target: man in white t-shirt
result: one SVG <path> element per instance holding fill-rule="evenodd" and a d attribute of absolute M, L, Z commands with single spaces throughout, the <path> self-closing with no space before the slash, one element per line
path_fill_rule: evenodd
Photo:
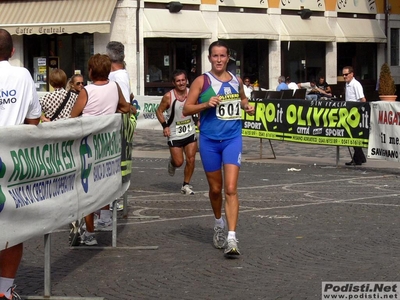
<path fill-rule="evenodd" d="M 247 76 L 246 75 L 243 79 L 243 88 L 246 96 L 249 100 L 251 98 L 251 94 L 253 90 L 253 86 L 251 85 L 250 78 Z"/>
<path fill-rule="evenodd" d="M 11 66 L 8 60 L 11 58 L 15 51 L 10 33 L 4 29 L 0 29 L 0 88 L 1 92 L 0 97 L 0 126 L 9 126 L 23 124 L 30 124 L 35 125 L 39 124 L 41 113 L 41 108 L 33 80 L 28 70 L 24 68 L 20 67 Z M 9 300 L 13 299 L 14 291 L 14 280 L 22 257 L 23 249 L 23 244 L 21 243 L 0 251 L 0 300 Z M 3 246 L 7 241 L 2 241 Z"/>
<path fill-rule="evenodd" d="M 111 71 L 108 78 L 112 81 L 117 82 L 121 89 L 125 99 L 128 102 L 130 102 L 130 96 L 131 92 L 130 87 L 130 80 L 128 72 L 125 68 L 125 64 L 124 60 L 125 56 L 124 51 L 124 45 L 120 42 L 114 41 L 110 41 L 106 47 L 106 53 L 110 58 L 112 62 Z"/>
<path fill-rule="evenodd" d="M 125 60 L 124 46 L 121 42 L 115 41 L 110 41 L 106 47 L 106 53 L 111 60 L 111 71 L 108 78 L 112 81 L 117 82 L 120 87 L 126 101 L 130 103 L 133 98 L 133 94 L 131 92 L 129 75 L 125 67 Z M 111 227 L 112 223 L 108 221 L 110 221 L 111 215 L 109 217 L 109 209 L 104 208 L 100 212 L 100 220 L 98 221 L 98 225 L 107 227 Z M 117 202 L 117 210 L 123 210 L 123 205 Z M 135 106 L 132 107 L 132 111 L 136 116 L 136 108 Z"/>
<path fill-rule="evenodd" d="M 354 72 L 353 67 L 347 66 L 342 69 L 344 79 L 346 83 L 345 94 L 345 101 L 362 102 L 366 102 L 366 99 L 364 95 L 363 88 L 360 82 L 354 78 Z M 366 158 L 364 153 L 361 147 L 354 147 L 354 152 L 353 159 L 349 162 L 345 165 L 362 165 L 362 163 L 366 163 Z"/>

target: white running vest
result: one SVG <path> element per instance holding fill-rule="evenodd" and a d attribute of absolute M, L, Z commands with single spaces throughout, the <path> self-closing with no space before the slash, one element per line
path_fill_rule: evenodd
<path fill-rule="evenodd" d="M 195 125 L 192 116 L 184 116 L 182 112 L 183 111 L 183 107 L 185 103 L 187 98 L 183 100 L 178 100 L 173 89 L 170 92 L 170 97 L 171 101 L 170 106 L 166 112 L 171 135 L 168 139 L 168 141 L 172 141 L 181 140 L 189 137 L 195 133 Z M 171 116 L 174 119 L 170 120 Z"/>

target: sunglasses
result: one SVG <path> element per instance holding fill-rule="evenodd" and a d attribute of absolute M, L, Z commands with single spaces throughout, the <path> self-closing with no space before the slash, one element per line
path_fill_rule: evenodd
<path fill-rule="evenodd" d="M 349 76 L 348 75 L 352 72 L 343 74 L 343 77 Z"/>
<path fill-rule="evenodd" d="M 84 82 L 76 82 L 75 85 L 84 85 Z"/>

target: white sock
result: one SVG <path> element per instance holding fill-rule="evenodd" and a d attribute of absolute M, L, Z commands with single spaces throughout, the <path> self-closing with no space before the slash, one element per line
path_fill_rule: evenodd
<path fill-rule="evenodd" d="M 215 227 L 219 227 L 224 228 L 224 224 L 225 226 L 224 221 L 222 217 L 218 219 L 215 218 Z"/>
<path fill-rule="evenodd" d="M 236 239 L 236 235 L 235 231 L 228 231 L 228 234 L 227 239 Z"/>
<path fill-rule="evenodd" d="M 101 210 L 100 213 L 100 219 L 104 222 L 109 222 L 111 218 L 112 214 L 113 213 L 109 210 Z"/>
<path fill-rule="evenodd" d="M 0 277 L 0 294 L 3 293 L 7 299 L 8 298 L 9 298 L 11 294 L 12 291 L 10 287 L 12 287 L 14 283 L 14 278 L 10 278 Z"/>

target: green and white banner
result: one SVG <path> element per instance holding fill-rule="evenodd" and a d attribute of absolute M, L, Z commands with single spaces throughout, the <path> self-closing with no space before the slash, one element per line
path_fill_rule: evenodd
<path fill-rule="evenodd" d="M 1 139 L 0 158 L 0 250 L 24 241 L 34 236 L 43 235 L 82 217 L 106 205 L 122 195 L 128 187 L 129 183 L 122 185 L 121 166 L 121 114 L 105 116 L 77 118 L 39 124 L 38 126 L 26 125 L 3 127 L 0 135 Z"/>
<path fill-rule="evenodd" d="M 156 115 L 156 111 L 161 101 L 163 95 L 158 96 L 136 96 L 134 102 L 133 100 L 133 105 L 136 106 L 138 112 L 137 117 L 137 129 L 144 129 L 157 130 L 162 131 L 162 127 L 159 122 Z"/>
<path fill-rule="evenodd" d="M 389 160 L 392 161 L 400 161 L 399 157 L 400 147 L 400 103 L 396 102 L 377 101 L 371 103 L 371 129 L 369 138 L 368 153 L 368 157 L 372 158 Z"/>

